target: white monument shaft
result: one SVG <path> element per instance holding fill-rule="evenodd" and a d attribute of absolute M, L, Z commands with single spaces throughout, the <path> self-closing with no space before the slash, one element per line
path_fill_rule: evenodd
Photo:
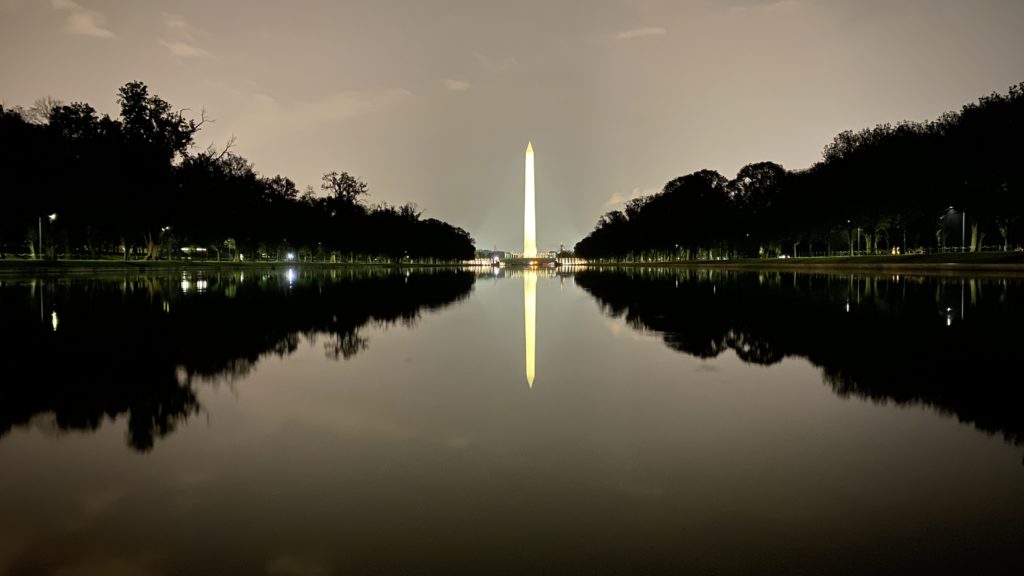
<path fill-rule="evenodd" d="M 537 254 L 536 231 L 535 192 L 534 163 L 534 152 L 532 147 L 532 143 L 528 143 L 525 155 L 525 192 L 524 215 L 524 240 L 523 257 L 528 258 L 535 258 Z"/>

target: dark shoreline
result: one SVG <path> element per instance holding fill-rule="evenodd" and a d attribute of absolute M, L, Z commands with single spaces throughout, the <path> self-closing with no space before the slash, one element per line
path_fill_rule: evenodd
<path fill-rule="evenodd" d="M 902 273 L 952 275 L 984 273 L 996 275 L 1024 276 L 1024 252 L 998 252 L 1000 253 L 887 255 L 812 257 L 777 259 L 755 259 L 606 262 L 587 263 L 583 267 L 593 269 L 635 269 L 644 268 L 677 269 L 766 270 L 792 272 L 827 273 L 831 272 Z M 290 268 L 325 269 L 385 269 L 460 268 L 466 266 L 458 263 L 332 262 L 294 261 L 255 262 L 164 260 L 157 261 L 87 260 L 48 260 L 2 259 L 0 263 L 0 276 L 9 276 L 31 274 L 56 275 L 95 272 L 118 272 L 226 270 L 282 270 Z"/>
<path fill-rule="evenodd" d="M 767 271 L 816 274 L 849 273 L 878 275 L 887 274 L 906 274 L 922 276 L 949 276 L 1024 277 L 1024 252 L 1000 252 L 996 253 L 885 255 L 815 257 L 776 259 L 754 259 L 602 263 L 589 264 L 587 268 L 600 269 L 634 269 L 649 268 L 666 270 L 677 269 L 706 269 L 740 271 Z"/>
<path fill-rule="evenodd" d="M 399 269 L 442 268 L 462 267 L 460 264 L 400 263 L 345 263 L 285 261 L 264 262 L 194 261 L 163 260 L 155 261 L 89 260 L 59 260 L 51 261 L 5 259 L 0 261 L 0 277 L 30 274 L 55 275 L 100 272 L 142 272 L 155 271 L 272 270 L 285 270 L 291 268 L 333 269 L 337 270 L 352 269 L 381 269 L 394 268 Z"/>

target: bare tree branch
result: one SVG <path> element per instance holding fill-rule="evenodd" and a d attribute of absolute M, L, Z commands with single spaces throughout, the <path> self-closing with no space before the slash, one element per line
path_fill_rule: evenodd
<path fill-rule="evenodd" d="M 27 122 L 39 125 L 48 123 L 51 115 L 55 109 L 63 104 L 63 102 L 50 96 L 46 96 L 41 98 L 36 99 L 32 106 L 26 110 L 23 116 Z"/>
<path fill-rule="evenodd" d="M 237 140 L 236 135 L 232 134 L 225 145 L 223 149 L 220 153 L 215 159 L 220 160 L 235 146 Z"/>

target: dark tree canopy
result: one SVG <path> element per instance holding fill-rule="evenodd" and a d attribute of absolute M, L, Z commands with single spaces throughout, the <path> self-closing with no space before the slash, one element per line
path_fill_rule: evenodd
<path fill-rule="evenodd" d="M 126 84 L 119 89 L 117 102 L 122 107 L 120 115 L 124 142 L 140 153 L 160 157 L 170 162 L 175 156 L 185 154 L 199 128 L 199 124 L 192 120 L 185 119 L 182 112 L 174 112 L 169 103 L 155 95 L 149 95 L 147 86 L 141 82 L 135 81 Z"/>
<path fill-rule="evenodd" d="M 323 175 L 321 189 L 331 197 L 352 204 L 359 204 L 361 200 L 368 192 L 367 185 L 355 177 L 346 172 L 339 173 L 336 171 L 332 171 Z"/>
<path fill-rule="evenodd" d="M 593 231 L 576 245 L 577 256 L 596 259 L 716 258 L 721 256 L 822 255 L 857 251 L 864 253 L 921 251 L 963 244 L 973 252 L 986 247 L 1007 250 L 1023 243 L 1016 229 L 1024 213 L 1024 176 L 1019 168 L 1024 152 L 1024 83 L 1011 87 L 1006 95 L 995 93 L 932 122 L 884 124 L 866 130 L 841 132 L 823 150 L 822 160 L 805 170 L 788 171 L 771 161 L 747 164 L 729 181 L 714 171 L 703 170 L 671 180 L 659 194 L 631 200 L 622 211 L 602 215 Z"/>
<path fill-rule="evenodd" d="M 300 194 L 294 182 L 282 175 L 261 176 L 250 161 L 230 150 L 194 152 L 191 145 L 206 119 L 192 120 L 139 82 L 129 82 L 117 91 L 120 115 L 116 118 L 98 114 L 90 104 L 42 99 L 28 109 L 0 109 L 0 173 L 5 177 L 0 192 L 0 252 L 39 256 L 41 232 L 43 257 L 96 257 L 115 254 L 156 259 L 188 251 L 219 259 L 278 259 L 290 254 L 299 259 L 378 261 L 416 260 L 457 261 L 474 257 L 473 239 L 463 230 L 436 220 L 423 220 L 417 207 L 366 206 L 369 185 L 346 172 L 330 171 L 323 176 L 323 196 Z M 56 212 L 56 220 L 45 217 Z"/>

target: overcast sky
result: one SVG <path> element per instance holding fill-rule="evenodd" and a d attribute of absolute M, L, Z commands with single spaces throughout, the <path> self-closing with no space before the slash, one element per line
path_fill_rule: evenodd
<path fill-rule="evenodd" d="M 235 151 L 253 161 L 262 175 L 284 174 L 304 188 L 329 170 L 349 171 L 370 184 L 371 202 L 417 203 L 426 214 L 468 229 L 481 248 L 522 249 L 523 153 L 529 139 L 536 150 L 539 249 L 573 244 L 592 229 L 597 217 L 635 194 L 656 192 L 668 179 L 707 167 L 731 177 L 745 163 L 772 159 L 791 169 L 810 166 L 837 132 L 907 119 L 925 120 L 1024 79 L 1024 0 L 515 0 L 403 0 L 258 2 L 253 0 L 0 0 L 0 103 L 27 106 L 41 96 L 88 102 L 101 111 L 116 114 L 115 91 L 127 81 L 140 80 L 176 107 L 207 111 L 216 122 L 203 127 L 196 146 L 222 146 L 232 134 L 238 137 Z"/>

